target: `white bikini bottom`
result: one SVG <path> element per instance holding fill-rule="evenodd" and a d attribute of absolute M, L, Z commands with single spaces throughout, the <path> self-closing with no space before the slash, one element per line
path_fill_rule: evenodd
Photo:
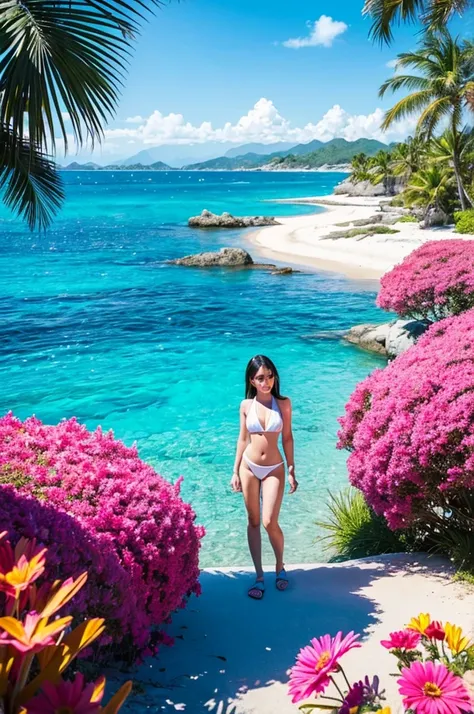
<path fill-rule="evenodd" d="M 279 467 L 283 465 L 284 461 L 270 466 L 263 466 L 256 464 L 248 459 L 248 458 L 244 452 L 243 458 L 254 476 L 261 480 L 265 479 L 270 473 Z"/>

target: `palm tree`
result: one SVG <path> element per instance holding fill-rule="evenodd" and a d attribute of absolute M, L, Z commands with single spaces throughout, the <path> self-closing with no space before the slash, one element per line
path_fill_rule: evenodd
<path fill-rule="evenodd" d="M 380 150 L 371 160 L 370 164 L 371 168 L 370 177 L 371 182 L 375 185 L 383 183 L 385 192 L 387 195 L 393 191 L 394 177 L 392 167 L 392 157 L 391 153 L 383 150 Z"/>
<path fill-rule="evenodd" d="M 431 208 L 448 212 L 447 200 L 449 197 L 453 182 L 453 174 L 446 169 L 435 165 L 432 165 L 424 169 L 422 169 L 412 176 L 410 183 L 405 190 L 403 195 L 406 204 L 413 206 L 419 206 L 425 208 L 425 216 Z"/>
<path fill-rule="evenodd" d="M 104 123 L 114 114 L 132 44 L 149 5 L 159 4 L 160 0 L 34 0 L 1 0 L 0 11 L 0 187 L 4 189 L 4 202 L 28 221 L 30 229 L 48 226 L 63 200 L 62 183 L 50 156 L 54 153 L 58 134 L 67 150 L 69 138 L 64 119 L 66 113 L 71 124 L 74 141 L 79 147 L 89 142 L 92 146 L 102 139 Z"/>
<path fill-rule="evenodd" d="M 370 160 L 364 152 L 354 155 L 351 161 L 351 170 L 350 179 L 352 183 L 360 182 L 365 180 L 369 180 L 371 176 L 370 171 Z"/>
<path fill-rule="evenodd" d="M 401 178 L 405 184 L 411 176 L 419 170 L 422 156 L 424 152 L 425 144 L 417 137 L 414 138 L 410 136 L 405 142 L 397 144 L 392 151 L 392 170 L 394 175 Z"/>
<path fill-rule="evenodd" d="M 416 22 L 421 20 L 429 31 L 442 29 L 454 14 L 461 14 L 473 4 L 472 0 L 365 0 L 362 13 L 369 16 L 374 20 L 370 30 L 370 35 L 377 41 L 381 43 L 390 43 L 393 39 L 392 27 L 401 22 Z"/>
<path fill-rule="evenodd" d="M 385 115 L 382 128 L 386 129 L 397 120 L 421 112 L 418 122 L 417 131 L 422 139 L 427 140 L 433 136 L 435 130 L 442 122 L 447 121 L 454 137 L 453 156 L 453 167 L 462 209 L 472 202 L 464 188 L 461 175 L 459 137 L 463 112 L 469 105 L 470 98 L 474 85 L 474 44 L 466 41 L 460 42 L 446 31 L 436 35 L 429 33 L 423 38 L 419 51 L 398 54 L 397 65 L 399 70 L 408 67 L 412 67 L 421 74 L 415 75 L 397 74 L 389 79 L 381 86 L 379 94 L 382 98 L 388 90 L 395 91 L 404 88 L 414 91 L 396 103 Z"/>

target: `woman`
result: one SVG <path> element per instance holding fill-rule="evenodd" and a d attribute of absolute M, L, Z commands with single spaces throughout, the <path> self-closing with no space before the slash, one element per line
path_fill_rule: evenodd
<path fill-rule="evenodd" d="M 248 595 L 255 599 L 262 599 L 265 589 L 261 553 L 260 510 L 260 495 L 263 501 L 262 520 L 276 557 L 276 588 L 282 591 L 286 589 L 288 581 L 283 562 L 284 537 L 278 522 L 279 513 L 284 491 L 285 477 L 285 468 L 278 446 L 280 432 L 288 469 L 289 492 L 294 494 L 298 485 L 295 477 L 294 458 L 294 446 L 291 423 L 291 401 L 280 394 L 279 377 L 276 367 L 270 359 L 262 355 L 257 355 L 250 360 L 247 366 L 245 378 L 247 398 L 242 401 L 240 407 L 240 430 L 231 485 L 234 492 L 243 492 L 248 518 L 248 544 L 256 572 L 256 583 L 248 590 Z"/>

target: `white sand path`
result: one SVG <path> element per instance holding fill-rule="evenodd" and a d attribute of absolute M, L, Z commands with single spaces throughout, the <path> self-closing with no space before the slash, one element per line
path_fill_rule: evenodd
<path fill-rule="evenodd" d="M 162 648 L 157 658 L 147 660 L 134 677 L 144 688 L 144 692 L 133 697 L 125 709 L 136 713 L 185 711 L 189 714 L 297 714 L 298 708 L 287 696 L 287 670 L 293 664 L 296 653 L 313 637 L 329 633 L 354 630 L 363 634 L 363 648 L 349 653 L 344 660 L 349 678 L 355 681 L 367 674 L 378 674 L 389 691 L 396 696 L 397 704 L 391 712 L 399 712 L 396 682 L 389 674 L 395 671 L 394 658 L 378 644 L 392 631 L 400 629 L 419 611 L 430 612 L 434 618 L 453 622 L 474 633 L 474 589 L 451 581 L 449 565 L 439 559 L 423 556 L 391 555 L 340 564 L 296 565 L 288 569 L 291 579 L 291 587 L 284 594 L 275 590 L 273 574 L 267 574 L 267 589 L 263 600 L 257 603 L 245 596 L 252 577 L 247 569 L 205 570 L 201 578 L 203 593 L 200 598 L 192 598 L 187 608 L 176 615 L 168 632 L 177 638 L 174 647 Z"/>

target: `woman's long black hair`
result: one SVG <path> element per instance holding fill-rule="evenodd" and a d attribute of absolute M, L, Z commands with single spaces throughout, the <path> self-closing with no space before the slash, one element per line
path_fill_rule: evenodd
<path fill-rule="evenodd" d="M 267 357 L 263 355 L 255 355 L 249 362 L 246 368 L 245 377 L 245 390 L 246 398 L 252 398 L 256 396 L 257 392 L 256 387 L 251 382 L 260 368 L 263 367 L 271 371 L 274 377 L 274 384 L 271 393 L 275 398 L 283 400 L 287 398 L 280 394 L 280 381 L 278 371 L 274 363 Z"/>

